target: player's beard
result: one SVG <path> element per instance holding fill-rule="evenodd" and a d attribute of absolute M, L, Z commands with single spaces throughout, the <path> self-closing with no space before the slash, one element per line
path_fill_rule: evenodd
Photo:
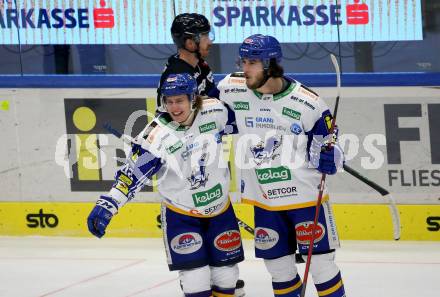
<path fill-rule="evenodd" d="M 264 86 L 265 78 L 264 71 L 261 71 L 252 78 L 252 82 L 251 80 L 247 78 L 246 80 L 246 84 L 248 88 L 254 90 L 260 88 L 263 84 Z"/>

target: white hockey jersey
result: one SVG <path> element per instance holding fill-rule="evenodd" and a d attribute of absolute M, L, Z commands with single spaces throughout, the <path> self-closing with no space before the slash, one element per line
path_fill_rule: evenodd
<path fill-rule="evenodd" d="M 316 205 L 321 173 L 308 165 L 308 151 L 313 135 L 328 135 L 331 124 L 331 115 L 325 102 L 315 93 L 293 79 L 286 90 L 278 94 L 262 94 L 246 87 L 245 79 L 241 73 L 227 75 L 219 84 L 220 99 L 228 104 L 234 109 L 238 128 L 240 136 L 237 141 L 236 154 L 236 165 L 241 168 L 242 182 L 242 200 L 247 203 L 255 205 L 268 210 L 282 210 L 300 208 Z M 324 201 L 329 198 L 324 191 Z"/>
<path fill-rule="evenodd" d="M 192 126 L 188 127 L 180 126 L 166 113 L 160 114 L 147 126 L 133 142 L 131 155 L 127 158 L 127 162 L 116 174 L 116 181 L 109 194 L 121 206 L 134 197 L 135 193 L 156 174 L 159 194 L 169 208 L 180 213 L 198 217 L 208 217 L 217 215 L 226 210 L 230 202 L 228 194 L 230 178 L 227 160 L 223 159 L 221 135 L 236 132 L 235 120 L 233 112 L 217 99 L 204 99 L 202 107 L 195 116 Z"/>

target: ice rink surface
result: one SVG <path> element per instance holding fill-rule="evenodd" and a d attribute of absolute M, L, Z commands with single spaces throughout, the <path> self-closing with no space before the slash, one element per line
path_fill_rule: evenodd
<path fill-rule="evenodd" d="M 177 279 L 177 273 L 168 271 L 161 239 L 80 238 L 46 237 L 0 237 L 0 296 L 9 297 L 43 296 L 72 297 L 143 297 L 161 297 L 182 296 Z M 337 262 L 342 271 L 348 297 L 440 297 L 440 242 L 342 241 L 342 247 L 337 254 Z M 265 297 L 273 296 L 271 289 L 271 281 L 262 261 L 254 257 L 253 242 L 248 240 L 244 242 L 246 254 L 246 261 L 240 264 L 240 277 L 246 281 L 246 296 Z M 314 286 L 309 282 L 306 296 L 317 296 Z M 300 275 L 303 275 L 304 264 L 299 264 Z"/>

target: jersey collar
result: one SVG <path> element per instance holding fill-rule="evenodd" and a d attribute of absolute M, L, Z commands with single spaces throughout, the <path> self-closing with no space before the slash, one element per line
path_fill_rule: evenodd
<path fill-rule="evenodd" d="M 287 89 L 283 91 L 276 94 L 273 94 L 273 101 L 279 100 L 280 99 L 284 97 L 291 92 L 292 92 L 296 84 L 296 83 L 292 81 L 288 81 L 289 85 Z M 262 99 L 262 97 L 266 94 L 263 94 L 255 90 L 252 90 L 255 95 L 260 99 Z"/>

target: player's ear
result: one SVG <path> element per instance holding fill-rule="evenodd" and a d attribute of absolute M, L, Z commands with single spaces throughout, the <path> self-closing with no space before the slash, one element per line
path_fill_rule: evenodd
<path fill-rule="evenodd" d="M 197 45 L 195 41 L 191 38 L 187 38 L 185 41 L 185 48 L 191 51 L 193 51 L 197 50 Z"/>

